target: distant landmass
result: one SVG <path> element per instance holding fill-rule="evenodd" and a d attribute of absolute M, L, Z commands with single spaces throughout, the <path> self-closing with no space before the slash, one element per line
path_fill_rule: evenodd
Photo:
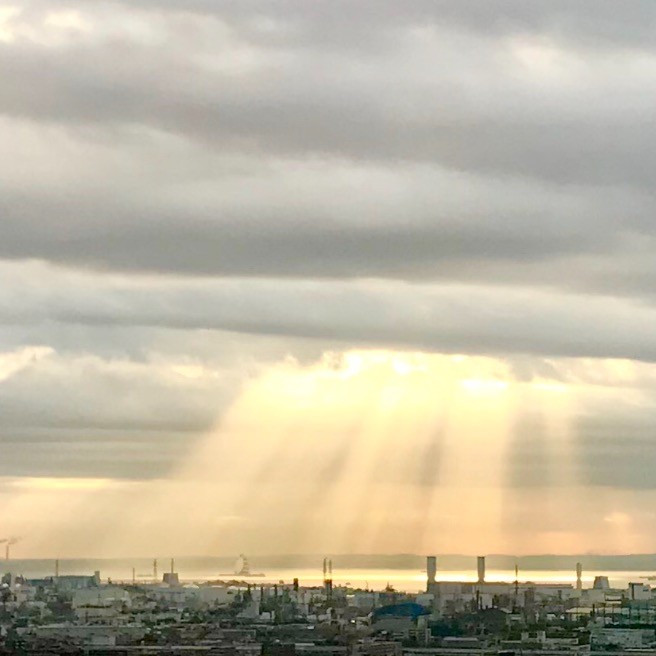
<path fill-rule="evenodd" d="M 656 570 L 656 554 L 638 554 L 616 555 L 589 554 L 556 555 L 548 554 L 517 556 L 502 554 L 490 554 L 480 553 L 485 556 L 488 569 L 509 570 L 518 565 L 521 570 L 562 570 L 574 568 L 577 562 L 581 562 L 586 569 L 615 571 L 628 570 Z M 438 560 L 438 569 L 458 571 L 475 568 L 475 555 L 453 554 L 441 554 L 434 552 L 426 555 L 408 554 L 330 554 L 334 568 L 365 569 L 371 568 L 388 569 L 424 569 L 427 555 L 436 555 Z M 316 567 L 324 555 L 300 555 L 273 555 L 253 556 L 252 560 L 257 562 L 259 566 L 274 568 L 307 567 Z"/>
<path fill-rule="evenodd" d="M 486 556 L 487 571 L 496 570 L 512 571 L 516 563 L 521 571 L 555 571 L 574 570 L 577 562 L 581 562 L 586 571 L 625 571 L 656 572 L 656 554 L 631 554 L 621 555 L 587 554 L 556 555 L 550 554 L 516 556 L 501 554 L 482 554 Z M 276 570 L 321 570 L 323 559 L 327 555 L 332 559 L 334 571 L 345 570 L 413 570 L 417 572 L 425 570 L 426 556 L 418 554 L 326 554 L 248 555 L 254 571 L 265 571 L 272 574 Z M 137 557 L 69 559 L 59 558 L 61 572 L 92 572 L 96 570 L 120 572 L 121 577 L 128 578 L 134 566 L 137 572 L 152 572 L 152 558 Z M 173 553 L 179 571 L 208 573 L 212 576 L 217 576 L 224 572 L 234 571 L 235 556 L 183 556 Z M 14 559 L 0 565 L 0 572 L 7 570 L 27 571 L 44 575 L 54 573 L 54 559 Z M 428 555 L 437 555 L 438 571 L 459 571 L 476 570 L 475 555 L 453 554 L 441 554 L 434 552 Z M 160 561 L 160 571 L 165 571 L 170 554 L 154 554 Z"/>

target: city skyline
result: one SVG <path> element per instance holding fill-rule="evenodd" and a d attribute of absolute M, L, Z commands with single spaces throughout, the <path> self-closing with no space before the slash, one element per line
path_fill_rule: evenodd
<path fill-rule="evenodd" d="M 306 553 L 656 553 L 656 344 L 653 120 L 656 8 L 652 2 L 562 1 L 360 2 L 145 0 L 99 2 L 26 0 L 0 8 L 0 538 L 21 538 L 12 548 L 17 558 L 171 554 Z"/>

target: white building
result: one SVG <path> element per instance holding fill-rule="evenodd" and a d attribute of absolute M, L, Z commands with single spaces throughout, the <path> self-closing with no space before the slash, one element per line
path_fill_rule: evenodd
<path fill-rule="evenodd" d="M 628 592 L 628 596 L 629 600 L 636 601 L 643 601 L 650 600 L 652 596 L 650 586 L 642 583 L 629 583 Z"/>
<path fill-rule="evenodd" d="M 117 586 L 101 586 L 103 587 L 76 590 L 73 594 L 72 599 L 72 605 L 73 609 L 86 606 L 116 606 L 120 607 L 125 606 L 129 607 L 131 604 L 131 598 L 129 593 L 124 589 Z"/>

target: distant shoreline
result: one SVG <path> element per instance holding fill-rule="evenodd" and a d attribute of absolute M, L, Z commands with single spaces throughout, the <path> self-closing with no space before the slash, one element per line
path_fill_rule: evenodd
<path fill-rule="evenodd" d="M 585 569 L 616 571 L 656 571 L 656 554 L 630 554 L 620 555 L 586 554 L 554 555 L 547 554 L 518 556 L 480 553 L 486 556 L 487 568 L 501 570 L 512 569 L 517 565 L 520 570 L 565 570 L 574 568 L 578 561 Z M 169 557 L 174 556 L 180 568 L 201 565 L 223 571 L 233 565 L 235 556 L 181 556 L 177 554 L 159 554 L 149 557 L 59 557 L 60 564 L 72 563 L 94 565 L 131 562 L 140 569 L 149 570 L 153 557 L 157 557 L 164 567 Z M 425 567 L 425 556 L 416 554 L 328 554 L 332 558 L 335 569 L 376 569 L 403 570 L 414 569 L 423 571 Z M 320 568 L 324 555 L 300 554 L 276 555 L 264 555 L 248 554 L 253 566 L 259 569 Z M 475 568 L 475 556 L 460 554 L 440 554 L 434 551 L 438 561 L 438 569 L 445 571 L 457 571 Z M 56 557 L 14 558 L 9 562 L 17 564 L 30 565 L 53 562 Z"/>

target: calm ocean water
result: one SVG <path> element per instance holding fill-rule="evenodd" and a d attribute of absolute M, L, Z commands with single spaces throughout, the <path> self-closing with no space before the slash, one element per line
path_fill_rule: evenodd
<path fill-rule="evenodd" d="M 389 584 L 399 590 L 417 593 L 425 588 L 426 574 L 420 569 L 351 568 L 345 569 L 334 567 L 333 578 L 336 585 L 349 584 L 354 587 L 380 590 Z M 59 574 L 90 574 L 99 569 L 102 580 L 131 581 L 134 570 L 137 581 L 145 582 L 153 580 L 153 559 L 133 558 L 120 559 L 60 559 L 59 564 Z M 175 568 L 184 582 L 239 578 L 233 574 L 233 563 L 225 559 L 201 558 L 180 558 L 175 560 Z M 257 561 L 253 559 L 250 571 L 266 575 L 244 579 L 253 584 L 282 582 L 289 583 L 296 577 L 303 586 L 319 585 L 323 577 L 320 563 L 316 569 L 306 567 L 266 568 L 258 566 Z M 41 577 L 55 575 L 55 560 L 14 560 L 0 564 L 0 571 L 9 571 L 29 577 Z M 655 574 L 649 571 L 584 571 L 584 587 L 590 587 L 596 575 L 607 575 L 613 587 L 625 588 L 629 582 L 647 582 L 646 577 Z M 575 583 L 575 572 L 571 570 L 520 570 L 519 580 L 540 583 Z M 473 569 L 438 571 L 438 580 L 461 581 L 476 581 L 476 573 Z M 488 569 L 486 577 L 487 581 L 514 581 L 515 574 L 513 569 Z M 158 577 L 170 569 L 170 559 L 159 558 L 158 563 Z"/>

